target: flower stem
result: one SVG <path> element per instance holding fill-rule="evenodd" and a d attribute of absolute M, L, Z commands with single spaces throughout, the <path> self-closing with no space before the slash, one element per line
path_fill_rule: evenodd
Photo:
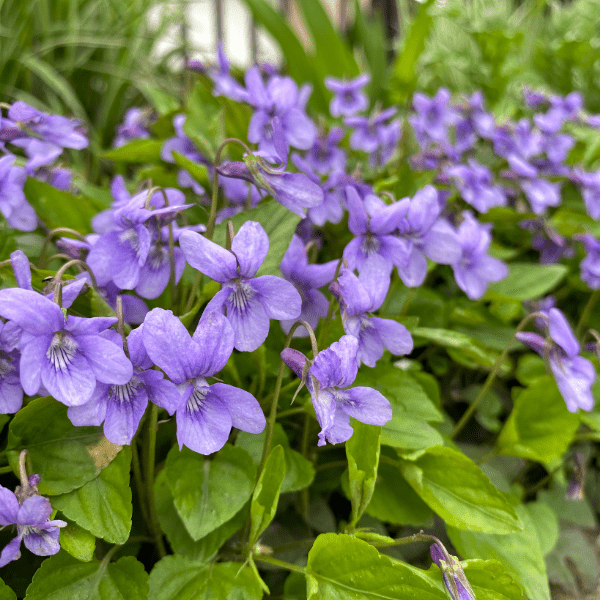
<path fill-rule="evenodd" d="M 146 495 L 149 519 L 148 522 L 156 545 L 161 558 L 167 555 L 162 537 L 162 533 L 156 511 L 156 507 L 154 497 L 154 480 L 156 440 L 158 417 L 158 406 L 151 403 L 150 416 L 148 420 L 148 425 L 146 441 L 146 462 L 145 466 L 146 475 L 145 479 L 146 489 Z"/>
<path fill-rule="evenodd" d="M 575 333 L 576 337 L 580 337 L 582 333 L 586 326 L 590 316 L 600 297 L 600 289 L 596 289 L 590 296 L 582 312 L 578 323 L 576 327 Z"/>
<path fill-rule="evenodd" d="M 145 523 L 149 523 L 148 513 L 145 499 L 146 499 L 145 487 L 143 481 L 136 439 L 134 438 L 131 443 L 132 457 L 132 466 L 138 499 L 142 513 L 142 516 Z"/>
<path fill-rule="evenodd" d="M 275 558 L 269 556 L 263 555 L 255 555 L 253 560 L 276 566 L 283 569 L 306 575 L 306 570 L 300 566 L 285 562 Z"/>
<path fill-rule="evenodd" d="M 478 395 L 459 420 L 451 434 L 450 438 L 453 439 L 460 433 L 477 409 L 483 398 L 489 390 L 503 365 L 509 353 L 517 333 L 521 332 L 524 328 L 532 319 L 541 316 L 536 312 L 528 315 L 520 322 L 510 340 L 500 355 L 496 360 Z"/>

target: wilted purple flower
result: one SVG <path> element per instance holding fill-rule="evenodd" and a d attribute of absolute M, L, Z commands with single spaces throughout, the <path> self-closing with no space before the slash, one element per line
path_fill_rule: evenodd
<path fill-rule="evenodd" d="M 309 264 L 306 249 L 300 237 L 294 234 L 280 265 L 280 269 L 285 279 L 292 283 L 301 296 L 302 302 L 301 311 L 297 318 L 281 321 L 282 328 L 287 334 L 296 320 L 305 320 L 314 330 L 317 326 L 319 318 L 327 316 L 328 302 L 324 294 L 318 290 L 331 282 L 335 274 L 338 261 L 333 261 L 323 264 Z M 301 337 L 309 335 L 304 326 L 297 328 L 294 333 L 294 337 Z"/>
<path fill-rule="evenodd" d="M 304 158 L 308 166 L 315 172 L 321 175 L 329 173 L 332 171 L 344 171 L 346 163 L 346 153 L 338 146 L 346 132 L 341 128 L 333 127 L 327 135 L 319 135 L 315 140 L 314 144 Z"/>
<path fill-rule="evenodd" d="M 344 116 L 348 117 L 364 110 L 368 107 L 368 100 L 363 91 L 364 86 L 368 84 L 371 77 L 367 74 L 363 74 L 350 81 L 339 80 L 331 77 L 324 78 L 325 87 L 335 94 L 330 104 L 330 114 L 334 117 Z"/>
<path fill-rule="evenodd" d="M 186 231 L 180 236 L 180 245 L 189 264 L 212 279 L 222 284 L 222 288 L 206 306 L 204 314 L 209 315 L 212 311 L 222 312 L 226 310 L 228 319 L 232 326 L 235 337 L 235 348 L 242 351 L 253 351 L 261 345 L 267 337 L 271 318 L 281 320 L 296 319 L 301 311 L 302 300 L 298 292 L 292 284 L 276 276 L 268 275 L 254 278 L 268 252 L 269 242 L 267 234 L 258 222 L 246 221 L 232 240 L 231 251 L 226 250 L 213 242 L 194 232 Z"/>
<path fill-rule="evenodd" d="M 555 308 L 551 308 L 548 312 L 548 321 L 546 327 L 549 339 L 545 338 L 538 334 L 530 332 L 520 332 L 516 334 L 516 338 L 529 346 L 543 357 L 547 358 L 558 387 L 570 412 L 577 412 L 578 408 L 588 411 L 593 409 L 594 403 L 591 387 L 595 380 L 595 369 L 590 361 L 578 355 L 580 347 L 567 321 L 562 312 Z"/>
<path fill-rule="evenodd" d="M 0 485 L 0 526 L 5 527 L 11 525 L 17 525 L 17 537 L 13 538 L 3 550 L 0 556 L 0 568 L 21 557 L 20 549 L 22 541 L 28 550 L 39 556 L 47 556 L 55 554 L 60 550 L 59 537 L 59 529 L 67 525 L 66 521 L 58 520 L 48 520 L 52 512 L 52 508 L 48 499 L 36 494 L 28 496 L 21 502 L 13 492 Z M 34 481 L 39 480 L 39 476 L 34 476 Z"/>
<path fill-rule="evenodd" d="M 407 199 L 388 205 L 372 194 L 366 196 L 364 203 L 354 186 L 346 186 L 346 201 L 349 214 L 348 227 L 356 237 L 345 247 L 343 254 L 351 270 L 357 269 L 362 283 L 368 289 L 378 305 L 382 303 L 389 287 L 391 273 L 394 265 L 404 265 L 410 250 L 410 243 L 393 235 L 399 220 L 406 209 L 408 203 Z"/>
<path fill-rule="evenodd" d="M 143 342 L 150 359 L 162 369 L 179 388 L 180 396 L 175 402 L 164 396 L 161 406 L 171 414 L 177 413 L 177 437 L 180 449 L 185 446 L 203 455 L 218 451 L 226 443 L 232 426 L 251 433 L 260 433 L 267 422 L 256 399 L 248 392 L 223 383 L 209 384 L 206 379 L 218 373 L 226 364 L 234 346 L 234 333 L 228 320 L 218 312 L 205 313 L 192 337 L 181 322 L 171 311 L 155 308 L 147 316 L 143 326 Z"/>
<path fill-rule="evenodd" d="M 389 401 L 378 391 L 368 387 L 347 388 L 354 382 L 358 369 L 357 359 L 358 341 L 354 336 L 345 335 L 337 342 L 317 354 L 307 373 L 304 373 L 307 358 L 299 351 L 289 348 L 284 349 L 281 353 L 282 360 L 302 379 L 306 376 L 306 384 L 311 396 L 317 419 L 322 429 L 319 435 L 319 446 L 325 445 L 326 440 L 334 444 L 346 441 L 352 436 L 353 430 L 349 423 L 350 416 L 365 424 L 384 425 L 392 418 L 392 411 Z"/>
<path fill-rule="evenodd" d="M 8 155 L 0 158 L 0 212 L 7 220 L 10 226 L 21 231 L 32 231 L 36 229 L 37 225 L 37 217 L 35 211 L 27 201 L 23 189 L 27 177 L 24 167 L 14 166 L 15 156 Z"/>
<path fill-rule="evenodd" d="M 10 130 L 9 136 L 5 138 L 12 144 L 23 148 L 28 157 L 27 169 L 30 174 L 38 167 L 48 165 L 54 161 L 62 152 L 64 148 L 81 149 L 88 147 L 88 140 L 82 132 L 80 122 L 57 115 L 48 115 L 18 100 L 13 104 L 8 112 L 8 118 L 14 126 Z M 2 132 L 6 131 L 3 124 Z"/>
<path fill-rule="evenodd" d="M 380 304 L 376 302 L 369 292 L 349 269 L 343 269 L 336 282 L 332 283 L 330 287 L 331 292 L 337 297 L 342 309 L 342 320 L 345 333 L 354 336 L 358 341 L 357 359 L 360 367 L 361 362 L 372 368 L 383 355 L 384 348 L 388 349 L 393 355 L 402 355 L 412 353 L 413 343 L 411 335 L 403 325 L 393 320 L 366 316 L 378 309 Z"/>
<path fill-rule="evenodd" d="M 480 224 L 471 213 L 463 212 L 463 221 L 456 232 L 461 251 L 461 256 L 452 266 L 457 284 L 471 300 L 475 300 L 483 296 L 489 283 L 499 281 L 508 275 L 508 269 L 504 263 L 498 259 L 491 257 L 487 253 L 491 240 L 490 232 L 492 224 Z"/>
<path fill-rule="evenodd" d="M 304 108 L 304 99 L 296 84 L 291 78 L 274 75 L 270 77 L 266 86 L 257 66 L 253 66 L 245 73 L 245 80 L 249 103 L 254 106 L 255 110 L 249 125 L 248 138 L 250 142 L 259 144 L 259 149 L 271 156 L 276 155 L 273 143 L 273 117 L 279 117 L 284 137 L 288 145 L 301 150 L 307 150 L 312 147 L 316 136 L 316 128 L 313 122 L 306 114 Z"/>
<path fill-rule="evenodd" d="M 249 102 L 249 97 L 248 93 L 244 88 L 230 73 L 230 64 L 225 52 L 225 44 L 220 40 L 217 46 L 217 57 L 219 65 L 218 69 L 211 69 L 208 73 L 214 84 L 213 91 L 213 96 L 224 96 L 238 102 Z"/>
<path fill-rule="evenodd" d="M 179 392 L 174 384 L 164 378 L 162 372 L 152 369 L 154 364 L 147 354 L 142 339 L 143 325 L 130 333 L 127 339 L 130 358 L 134 368 L 133 377 L 125 384 L 114 384 L 98 383 L 91 398 L 86 404 L 69 407 L 67 416 L 75 426 L 98 426 L 104 422 L 104 435 L 110 442 L 123 445 L 131 443 L 149 401 L 161 406 L 176 406 L 181 398 Z M 120 342 L 120 335 L 114 331 L 112 340 L 117 346 Z"/>
<path fill-rule="evenodd" d="M 411 287 L 416 287 L 422 284 L 427 274 L 427 264 L 426 257 L 439 264 L 452 264 L 459 260 L 461 249 L 455 233 L 450 224 L 439 216 L 441 211 L 438 192 L 433 186 L 429 185 L 417 192 L 413 198 L 403 204 L 403 209 L 397 224 L 399 238 L 409 246 L 403 261 L 397 264 L 398 273 L 406 286 Z"/>
<path fill-rule="evenodd" d="M 492 175 L 488 168 L 478 163 L 473 159 L 468 159 L 468 165 L 459 165 L 451 166 L 444 172 L 451 177 L 459 190 L 463 199 L 480 212 L 485 213 L 491 208 L 495 206 L 502 206 L 506 204 L 507 200 L 503 190 L 500 186 L 493 185 Z"/>
<path fill-rule="evenodd" d="M 150 133 L 147 128 L 150 122 L 150 111 L 147 109 L 142 109 L 134 107 L 127 110 L 124 117 L 123 123 L 117 127 L 117 135 L 113 142 L 113 147 L 118 148 L 133 140 L 150 138 Z"/>
<path fill-rule="evenodd" d="M 600 241 L 590 234 L 578 236 L 579 240 L 583 242 L 587 255 L 580 264 L 581 274 L 581 278 L 590 288 L 595 290 L 600 288 Z"/>
<path fill-rule="evenodd" d="M 434 543 L 430 549 L 432 559 L 440 569 L 442 573 L 445 586 L 450 596 L 451 600 L 475 600 L 475 595 L 466 577 L 458 559 L 448 554 L 439 543 Z"/>
<path fill-rule="evenodd" d="M 42 385 L 54 397 L 68 407 L 86 403 L 92 396 L 97 382 L 126 384 L 132 376 L 132 366 L 120 347 L 103 338 L 100 334 L 116 322 L 116 318 L 97 317 L 93 318 L 66 316 L 57 304 L 34 291 L 13 288 L 0 290 L 0 316 L 13 322 L 22 329 L 20 341 L 20 378 L 23 389 L 27 395 L 35 395 Z"/>

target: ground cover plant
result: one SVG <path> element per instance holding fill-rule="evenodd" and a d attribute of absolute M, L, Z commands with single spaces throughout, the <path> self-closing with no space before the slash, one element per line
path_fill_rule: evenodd
<path fill-rule="evenodd" d="M 574 593 L 593 592 L 599 581 L 592 537 L 597 533 L 599 416 L 596 405 L 600 334 L 600 227 L 599 117 L 577 92 L 523 87 L 511 113 L 491 111 L 483 93 L 417 92 L 417 45 L 430 25 L 431 2 L 419 11 L 395 65 L 387 103 L 372 75 L 362 74 L 348 47 L 331 42 L 337 71 L 309 70 L 312 86 L 266 64 L 235 74 L 221 48 L 218 64 L 189 63 L 185 100 L 131 107 L 114 130 L 110 149 L 91 148 L 86 126 L 71 114 L 50 114 L 19 100 L 3 103 L 0 124 L 0 405 L 2 436 L 0 499 L 0 598 L 55 599 L 307 598 L 550 599 L 550 581 Z M 321 17 L 303 4 L 308 22 Z M 256 13 L 270 15 L 254 0 Z"/>

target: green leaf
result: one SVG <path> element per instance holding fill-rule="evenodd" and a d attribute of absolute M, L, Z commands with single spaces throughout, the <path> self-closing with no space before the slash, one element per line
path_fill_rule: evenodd
<path fill-rule="evenodd" d="M 200 455 L 185 447 L 180 452 L 175 446 L 168 454 L 165 468 L 167 480 L 174 498 L 176 508 L 192 539 L 198 540 L 228 521 L 240 510 L 252 494 L 256 479 L 256 468 L 249 454 L 241 448 L 225 445 L 211 460 Z"/>
<path fill-rule="evenodd" d="M 217 148 L 225 133 L 221 107 L 218 102 L 208 89 L 199 80 L 194 86 L 188 102 L 188 115 L 183 126 L 184 133 L 191 138 L 202 154 L 206 156 L 210 161 L 214 161 Z"/>
<path fill-rule="evenodd" d="M 34 472 L 40 474 L 41 481 L 38 487 L 41 494 L 48 495 L 64 494 L 80 487 L 97 476 L 113 459 L 121 449 L 119 445 L 110 443 L 104 436 L 101 427 L 74 427 L 67 416 L 67 407 L 51 397 L 46 397 L 33 400 L 16 414 L 9 426 L 8 449 L 13 451 L 10 455 L 10 461 L 16 468 L 19 450 L 28 448 Z"/>
<path fill-rule="evenodd" d="M 351 526 L 356 525 L 372 498 L 377 477 L 380 453 L 380 443 L 381 427 L 364 424 L 352 419 L 353 436 L 345 443 L 349 469 L 349 488 L 352 507 Z"/>
<path fill-rule="evenodd" d="M 460 530 L 447 525 L 447 531 L 451 541 L 461 555 L 465 557 L 477 557 L 481 559 L 494 559 L 500 561 L 523 588 L 527 597 L 531 600 L 550 600 L 550 595 L 544 559 L 540 547 L 535 528 L 527 511 L 523 505 L 517 505 L 515 510 L 523 525 L 522 531 L 503 535 L 486 534 L 477 532 Z"/>
<path fill-rule="evenodd" d="M 497 448 L 500 453 L 546 463 L 559 459 L 570 445 L 579 424 L 579 418 L 577 414 L 569 412 L 552 376 L 548 375 L 535 380 L 530 386 L 519 393 L 514 402 L 514 407 L 497 440 Z"/>
<path fill-rule="evenodd" d="M 433 23 L 433 19 L 428 12 L 434 0 L 429 0 L 419 7 L 418 13 L 411 25 L 405 39 L 404 47 L 397 57 L 393 68 L 392 97 L 395 101 L 405 101 L 413 92 L 416 86 L 418 75 L 416 68 L 417 62 L 423 51 Z"/>
<path fill-rule="evenodd" d="M 93 560 L 96 543 L 96 538 L 88 531 L 70 522 L 67 526 L 60 529 L 60 544 L 62 548 L 72 556 L 80 561 L 87 562 Z"/>
<path fill-rule="evenodd" d="M 557 486 L 551 490 L 541 490 L 538 494 L 538 499 L 548 505 L 558 517 L 562 524 L 568 523 L 583 528 L 595 528 L 597 524 L 594 510 L 587 499 L 575 500 L 570 500 L 566 499 L 567 486 Z"/>
<path fill-rule="evenodd" d="M 268 457 L 263 471 L 260 476 L 253 493 L 251 505 L 251 530 L 249 540 L 249 545 L 252 546 L 256 543 L 260 535 L 264 531 L 274 518 L 277 508 L 282 483 L 285 473 L 285 461 L 284 450 L 282 446 L 276 445 L 271 451 Z"/>
<path fill-rule="evenodd" d="M 97 560 L 82 563 L 65 552 L 61 552 L 45 560 L 35 574 L 31 584 L 27 589 L 26 600 L 82 600 L 86 599 L 103 600 L 147 600 L 149 591 L 148 578 L 143 565 L 131 556 L 122 557 L 117 561 L 104 564 Z"/>
<path fill-rule="evenodd" d="M 477 599 L 478 600 L 526 600 L 523 590 L 520 584 L 515 581 L 513 577 L 502 563 L 496 560 L 491 560 L 471 559 L 473 560 L 462 561 L 461 565 Z"/>
<path fill-rule="evenodd" d="M 484 300 L 493 298 L 493 293 L 518 300 L 527 300 L 539 298 L 547 294 L 552 290 L 564 279 L 568 272 L 568 266 L 559 264 L 541 265 L 526 263 L 510 263 L 509 268 L 509 275 L 501 281 L 490 284 Z"/>
<path fill-rule="evenodd" d="M 16 593 L 5 583 L 0 579 L 0 600 L 17 600 Z"/>
<path fill-rule="evenodd" d="M 254 577 L 250 569 L 238 563 L 219 563 L 212 565 L 205 565 L 190 560 L 181 556 L 168 556 L 157 562 L 150 575 L 150 591 L 149 600 L 260 600 L 263 596 L 261 586 Z"/>
<path fill-rule="evenodd" d="M 283 428 L 280 423 L 276 423 L 274 430 L 272 444 L 283 446 L 285 458 L 285 474 L 281 488 L 281 493 L 296 491 L 304 489 L 310 485 L 314 479 L 315 473 L 312 463 L 298 452 L 290 448 L 288 439 Z M 259 434 L 254 434 L 240 431 L 236 439 L 236 446 L 243 448 L 250 454 L 256 466 L 259 466 L 264 446 L 265 431 Z"/>
<path fill-rule="evenodd" d="M 130 474 L 131 452 L 130 447 L 125 447 L 116 457 L 96 478 L 75 490 L 52 499 L 52 505 L 63 512 L 67 518 L 71 519 L 96 536 L 102 538 L 111 543 L 122 544 L 128 539 L 131 527 L 132 511 L 132 494 L 130 486 Z"/>
<path fill-rule="evenodd" d="M 260 223 L 269 237 L 269 250 L 266 258 L 256 276 L 267 275 L 280 275 L 279 265 L 289 245 L 297 225 L 300 221 L 300 217 L 294 214 L 273 199 L 266 202 L 261 202 L 256 208 L 234 215 L 232 219 L 236 233 L 245 221 L 255 221 Z M 216 226 L 213 238 L 214 242 L 224 247 L 226 239 L 227 220 Z"/>
<path fill-rule="evenodd" d="M 448 524 L 458 528 L 489 533 L 508 533 L 520 530 L 521 524 L 515 512 L 503 494 L 496 489 L 477 465 L 462 453 L 449 447 L 435 446 L 421 453 L 414 461 L 400 460 L 400 468 L 403 475 L 420 497 Z"/>
<path fill-rule="evenodd" d="M 60 227 L 65 227 L 73 229 L 83 234 L 92 233 L 91 220 L 104 206 L 88 197 L 82 195 L 76 196 L 65 191 L 60 190 L 42 181 L 28 177 L 24 187 L 25 196 L 34 208 L 38 216 L 49 229 L 54 229 Z"/>
<path fill-rule="evenodd" d="M 161 149 L 164 142 L 162 141 L 150 139 L 138 139 L 130 142 L 118 148 L 109 150 L 101 154 L 102 158 L 118 162 L 151 164 L 159 162 L 161 158 Z"/>
<path fill-rule="evenodd" d="M 202 538 L 196 541 L 192 539 L 178 513 L 173 502 L 173 497 L 166 478 L 166 472 L 163 468 L 156 477 L 154 486 L 156 510 L 160 525 L 171 547 L 176 554 L 180 554 L 200 563 L 205 563 L 212 559 L 224 542 L 243 526 L 247 515 L 247 504 L 231 519 Z"/>
<path fill-rule="evenodd" d="M 307 574 L 307 600 L 396 600 L 400 598 L 417 598 L 421 600 L 445 600 L 446 596 L 425 574 L 420 574 L 419 570 L 380 554 L 373 546 L 362 540 L 346 535 L 327 533 L 318 537 L 308 555 Z"/>
<path fill-rule="evenodd" d="M 210 179 L 208 170 L 206 165 L 192 161 L 178 152 L 173 151 L 172 154 L 174 160 L 177 165 L 188 172 L 194 180 L 207 190 L 211 191 L 212 184 Z"/>
<path fill-rule="evenodd" d="M 542 554 L 545 557 L 555 546 L 559 536 L 559 525 L 556 513 L 546 503 L 539 501 L 531 502 L 525 505 L 536 531 Z"/>

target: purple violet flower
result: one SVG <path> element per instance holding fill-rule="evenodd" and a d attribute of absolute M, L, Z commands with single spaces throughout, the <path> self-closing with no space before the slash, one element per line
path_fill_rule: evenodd
<path fill-rule="evenodd" d="M 9 542 L 0 555 L 0 567 L 3 567 L 13 560 L 17 560 L 21 555 L 20 549 L 22 541 L 28 550 L 39 556 L 49 556 L 55 554 L 60 550 L 59 537 L 59 529 L 67 525 L 66 521 L 58 520 L 48 521 L 52 512 L 50 501 L 46 498 L 36 494 L 23 498 L 18 498 L 16 494 L 0 485 L 0 526 L 17 525 L 17 536 Z M 33 475 L 30 480 L 39 481 L 39 476 Z"/>
<path fill-rule="evenodd" d="M 393 320 L 366 316 L 379 308 L 380 303 L 375 302 L 368 290 L 364 287 L 356 275 L 348 269 L 342 269 L 337 281 L 331 284 L 330 289 L 340 303 L 342 310 L 342 320 L 345 333 L 354 336 L 359 342 L 357 353 L 358 364 L 363 363 L 370 367 L 374 367 L 383 354 L 385 348 L 395 355 L 401 355 L 410 354 L 413 349 L 413 340 L 407 329 L 401 324 Z"/>
<path fill-rule="evenodd" d="M 228 320 L 221 314 L 214 312 L 204 315 L 192 337 L 181 322 L 171 311 L 155 308 L 147 316 L 143 326 L 143 342 L 150 359 L 162 369 L 179 388 L 180 396 L 175 402 L 171 397 L 163 397 L 161 406 L 170 414 L 176 413 L 177 425 L 177 437 L 180 449 L 185 446 L 201 454 L 209 454 L 220 450 L 228 439 L 232 426 L 247 432 L 258 433 L 262 431 L 266 423 L 264 415 L 256 399 L 248 392 L 223 383 L 209 384 L 206 379 L 222 370 L 233 350 L 234 332 Z"/>
<path fill-rule="evenodd" d="M 415 93 L 413 97 L 413 107 L 416 113 L 408 118 L 418 142 L 422 149 L 432 144 L 449 144 L 448 130 L 451 125 L 455 124 L 459 115 L 455 109 L 449 106 L 450 92 L 444 88 L 440 88 L 434 97 L 430 98 L 422 93 Z"/>
<path fill-rule="evenodd" d="M 593 173 L 587 173 L 575 167 L 572 177 L 574 182 L 580 185 L 582 195 L 588 215 L 592 218 L 597 220 L 600 219 L 600 169 Z"/>
<path fill-rule="evenodd" d="M 309 264 L 306 249 L 300 237 L 294 234 L 280 265 L 280 269 L 285 279 L 292 283 L 301 296 L 302 302 L 301 311 L 297 318 L 280 321 L 283 331 L 287 334 L 296 320 L 305 320 L 314 330 L 317 326 L 319 318 L 327 316 L 329 301 L 319 289 L 331 282 L 335 274 L 338 261 L 334 260 L 324 264 Z M 295 330 L 294 337 L 303 337 L 308 335 L 306 328 L 302 326 Z"/>
<path fill-rule="evenodd" d="M 20 353 L 15 348 L 12 339 L 9 337 L 10 327 L 0 321 L 0 414 L 13 414 L 19 411 L 22 406 L 23 400 L 23 390 L 20 381 L 19 365 Z"/>
<path fill-rule="evenodd" d="M 354 130 L 351 135 L 350 140 L 350 145 L 352 149 L 373 153 L 377 151 L 387 141 L 388 132 L 386 128 L 388 120 L 396 114 L 397 108 L 391 107 L 378 114 L 368 117 L 361 116 L 347 117 L 343 122 Z"/>
<path fill-rule="evenodd" d="M 334 444 L 346 441 L 352 436 L 353 430 L 349 423 L 350 416 L 365 424 L 384 425 L 392 418 L 392 411 L 389 401 L 378 391 L 368 387 L 358 387 L 346 390 L 355 380 L 358 369 L 357 359 L 358 341 L 354 336 L 346 335 L 328 348 L 318 353 L 308 370 L 308 374 L 304 373 L 307 358 L 299 351 L 289 348 L 284 349 L 281 353 L 281 358 L 300 378 L 304 379 L 311 396 L 317 419 L 322 429 L 319 435 L 318 447 L 326 444 L 326 440 Z"/>
<path fill-rule="evenodd" d="M 580 350 L 579 345 L 566 319 L 561 311 L 551 307 L 547 314 L 547 322 L 545 327 L 548 338 L 532 332 L 520 332 L 516 334 L 516 338 L 529 346 L 548 361 L 555 380 L 567 407 L 570 412 L 577 412 L 578 408 L 588 411 L 592 410 L 594 403 L 591 387 L 596 377 L 594 366 L 590 361 L 578 355 Z"/>
<path fill-rule="evenodd" d="M 150 133 L 147 128 L 150 122 L 150 111 L 147 109 L 142 109 L 134 107 L 127 110 L 124 117 L 123 123 L 118 126 L 117 131 L 117 135 L 113 142 L 113 147 L 118 148 L 133 140 L 150 138 Z"/>
<path fill-rule="evenodd" d="M 340 80 L 330 77 L 325 78 L 324 83 L 328 90 L 335 94 L 330 104 L 330 114 L 334 117 L 344 116 L 349 117 L 368 108 L 368 100 L 363 91 L 364 86 L 368 84 L 371 76 L 367 74 L 363 74 L 349 81 Z"/>
<path fill-rule="evenodd" d="M 37 227 L 37 217 L 33 208 L 27 201 L 23 190 L 27 175 L 24 168 L 14 165 L 15 157 L 11 155 L 0 157 L 0 212 L 7 220 L 10 226 L 21 231 L 34 231 Z"/>
<path fill-rule="evenodd" d="M 222 284 L 222 290 L 217 293 L 205 308 L 204 315 L 208 315 L 214 311 L 225 312 L 235 334 L 235 348 L 241 351 L 253 351 L 261 345 L 267 337 L 271 319 L 285 320 L 297 318 L 301 311 L 302 299 L 292 283 L 275 276 L 269 275 L 254 278 L 268 252 L 269 242 L 267 234 L 258 222 L 246 221 L 232 240 L 231 251 L 226 250 L 213 242 L 194 232 L 186 231 L 180 237 L 181 247 L 189 264 L 212 279 Z"/>
<path fill-rule="evenodd" d="M 504 206 L 508 202 L 504 192 L 500 186 L 493 185 L 492 175 L 488 168 L 478 163 L 473 159 L 468 159 L 468 165 L 458 165 L 452 166 L 446 169 L 445 173 L 452 178 L 462 197 L 466 202 L 482 213 L 486 213 L 491 208 L 495 206 Z"/>
<path fill-rule="evenodd" d="M 587 255 L 580 264 L 581 274 L 581 278 L 592 290 L 600 289 L 600 241 L 590 234 L 586 234 L 577 237 L 584 245 Z"/>
<path fill-rule="evenodd" d="M 161 407 L 177 405 L 180 399 L 179 391 L 173 383 L 165 379 L 162 372 L 152 369 L 154 364 L 147 354 L 142 339 L 143 325 L 130 333 L 127 339 L 130 358 L 134 368 L 133 377 L 125 384 L 112 384 L 98 383 L 91 398 L 86 404 L 69 407 L 67 416 L 75 426 L 97 426 L 104 422 L 104 435 L 110 442 L 121 445 L 130 444 L 136 432 L 149 400 Z M 113 331 L 111 337 L 116 346 L 121 342 L 119 334 Z"/>
<path fill-rule="evenodd" d="M 317 174 L 322 175 L 335 171 L 344 171 L 346 164 L 346 153 L 338 146 L 346 132 L 341 128 L 334 126 L 326 136 L 323 134 L 317 137 L 314 144 L 304 158 L 308 166 Z"/>
<path fill-rule="evenodd" d="M 475 300 L 484 295 L 489 282 L 499 281 L 508 275 L 508 268 L 503 262 L 488 255 L 487 253 L 491 240 L 490 232 L 492 224 L 480 224 L 470 212 L 463 212 L 463 220 L 457 231 L 457 238 L 462 252 L 460 257 L 452 266 L 457 284 L 471 300 Z"/>
<path fill-rule="evenodd" d="M 443 550 L 440 544 L 434 543 L 430 549 L 432 559 L 442 572 L 445 587 L 449 594 L 451 600 L 475 600 L 475 595 L 465 575 L 462 567 L 457 559 Z"/>
<path fill-rule="evenodd" d="M 225 45 L 221 39 L 217 46 L 217 57 L 219 65 L 218 69 L 211 69 L 208 73 L 214 84 L 213 91 L 213 96 L 224 96 L 238 102 L 249 102 L 249 94 L 244 88 L 230 73 L 230 64 L 225 52 Z"/>
<path fill-rule="evenodd" d="M 96 382 L 126 384 L 132 377 L 132 366 L 121 348 L 100 336 L 103 332 L 116 322 L 116 318 L 95 317 L 89 318 L 66 316 L 57 304 L 33 291 L 13 288 L 0 290 L 0 316 L 13 322 L 22 329 L 19 347 L 21 352 L 20 365 L 20 380 L 25 393 L 31 396 L 37 393 L 42 385 L 54 397 L 67 406 L 74 406 L 86 403 L 91 397 L 96 386 Z"/>

